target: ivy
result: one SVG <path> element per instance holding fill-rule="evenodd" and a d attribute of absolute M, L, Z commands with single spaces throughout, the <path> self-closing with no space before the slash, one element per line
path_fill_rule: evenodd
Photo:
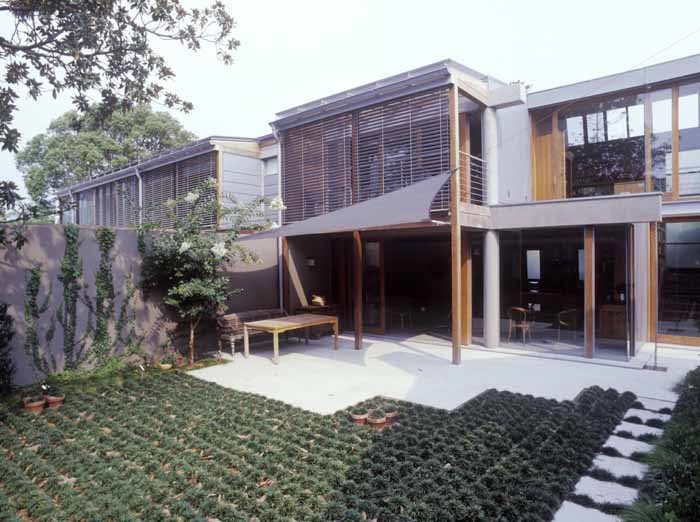
<path fill-rule="evenodd" d="M 109 326 L 114 310 L 114 301 L 115 295 L 112 272 L 112 261 L 111 252 L 114 246 L 116 235 L 112 229 L 104 227 L 96 228 L 95 237 L 99 247 L 100 259 L 95 281 L 95 290 L 96 294 L 94 307 L 95 323 L 93 339 L 92 354 L 95 361 L 100 365 L 104 363 L 111 353 L 112 343 L 110 336 Z"/>
<path fill-rule="evenodd" d="M 8 393 L 12 390 L 13 384 L 13 378 L 15 371 L 15 367 L 12 356 L 10 342 L 14 335 L 14 322 L 12 318 L 8 313 L 8 304 L 0 302 L 0 395 Z"/>
<path fill-rule="evenodd" d="M 82 350 L 78 351 L 76 330 L 77 322 L 77 306 L 81 284 L 80 280 L 83 273 L 82 261 L 79 254 L 79 227 L 73 224 L 64 226 L 65 246 L 64 256 L 61 260 L 58 280 L 63 284 L 63 302 L 56 315 L 59 323 L 63 329 L 63 346 L 66 369 L 74 369 L 78 367 L 82 359 Z"/>
<path fill-rule="evenodd" d="M 24 350 L 35 372 L 40 372 L 47 375 L 56 371 L 58 366 L 55 356 L 49 348 L 55 329 L 54 320 L 50 321 L 42 343 L 41 338 L 40 318 L 49 308 L 52 291 L 51 284 L 43 300 L 39 301 L 39 296 L 43 271 L 41 265 L 37 265 L 26 271 L 26 285 L 24 318 L 26 326 Z"/>

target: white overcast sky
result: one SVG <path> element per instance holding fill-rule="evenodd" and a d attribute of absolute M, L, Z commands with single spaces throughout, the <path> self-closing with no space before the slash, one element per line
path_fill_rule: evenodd
<path fill-rule="evenodd" d="M 195 54 L 174 46 L 163 47 L 165 55 L 177 74 L 171 88 L 195 105 L 190 114 L 176 114 L 186 127 L 201 137 L 210 135 L 257 136 L 266 134 L 276 112 L 365 83 L 447 58 L 506 81 L 520 80 L 538 90 L 685 56 L 700 53 L 700 3 L 696 0 L 664 0 L 653 5 L 637 0 L 562 0 L 556 1 L 488 0 L 475 1 L 459 0 L 224 0 L 237 22 L 236 37 L 242 42 L 231 67 L 217 62 L 212 49 L 206 48 Z M 15 121 L 25 140 L 43 131 L 53 119 L 72 107 L 68 96 L 54 100 L 47 96 L 39 101 L 21 100 Z M 23 185 L 12 154 L 3 151 L 0 155 L 1 179 L 12 179 Z M 207 3 L 198 0 L 181 0 L 187 6 Z M 693 35 L 667 49 L 672 43 L 695 31 Z M 6 28 L 8 20 L 0 20 L 0 30 Z"/>

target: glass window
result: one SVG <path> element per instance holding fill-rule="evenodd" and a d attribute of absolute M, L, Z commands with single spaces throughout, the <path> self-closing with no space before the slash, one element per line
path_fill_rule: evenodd
<path fill-rule="evenodd" d="M 671 191 L 672 160 L 671 156 L 672 138 L 672 112 L 671 89 L 663 89 L 649 94 L 651 103 L 652 133 L 651 137 L 652 189 L 656 191 L 667 192 Z"/>
<path fill-rule="evenodd" d="M 608 140 L 622 139 L 627 138 L 627 113 L 626 108 L 622 108 L 612 109 L 607 111 Z"/>
<path fill-rule="evenodd" d="M 679 194 L 683 196 L 700 194 L 700 82 L 679 87 Z"/>
<path fill-rule="evenodd" d="M 589 143 L 599 143 L 605 141 L 605 130 L 604 113 L 598 113 L 588 114 L 586 117 L 587 122 L 588 140 Z"/>
<path fill-rule="evenodd" d="M 662 334 L 689 337 L 700 337 L 700 222 L 675 222 L 661 224 L 658 229 L 659 277 L 659 305 L 658 332 Z"/>
<path fill-rule="evenodd" d="M 592 102 L 583 102 L 563 111 L 567 129 L 566 174 L 566 188 L 568 197 L 581 197 L 640 192 L 645 191 L 645 179 L 644 96 L 633 95 Z M 584 135 L 583 140 L 579 139 L 581 118 L 585 118 Z"/>
<path fill-rule="evenodd" d="M 628 126 L 629 132 L 629 137 L 635 137 L 644 136 L 645 131 L 644 120 L 644 105 L 640 103 L 641 104 L 632 105 L 627 107 Z"/>
<path fill-rule="evenodd" d="M 567 142 L 569 146 L 575 146 L 582 145 L 584 142 L 583 116 L 577 116 L 575 117 L 567 118 L 566 122 L 567 138 Z"/>
<path fill-rule="evenodd" d="M 540 280 L 540 250 L 527 250 L 526 254 L 527 272 L 527 278 L 533 280 Z"/>

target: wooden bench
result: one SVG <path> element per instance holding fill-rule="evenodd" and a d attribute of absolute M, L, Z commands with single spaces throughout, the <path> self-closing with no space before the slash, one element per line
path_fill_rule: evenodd
<path fill-rule="evenodd" d="M 222 341 L 230 344 L 232 357 L 235 352 L 235 345 L 237 340 L 242 340 L 244 336 L 243 326 L 244 322 L 285 317 L 288 315 L 283 309 L 259 309 L 217 316 L 218 345 L 220 353 L 222 350 Z M 259 335 L 264 332 L 260 331 L 252 335 Z"/>
<path fill-rule="evenodd" d="M 271 333 L 273 336 L 273 345 L 274 353 L 273 360 L 275 364 L 279 364 L 279 334 L 301 329 L 305 330 L 306 343 L 308 344 L 308 333 L 310 327 L 329 324 L 333 326 L 334 340 L 334 350 L 338 350 L 338 318 L 334 316 L 328 316 L 316 314 L 299 314 L 291 316 L 247 322 L 243 322 L 244 348 L 244 356 L 249 357 L 249 332 L 254 331 Z"/>

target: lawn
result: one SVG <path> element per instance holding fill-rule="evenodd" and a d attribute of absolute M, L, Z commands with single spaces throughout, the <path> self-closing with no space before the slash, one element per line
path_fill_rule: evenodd
<path fill-rule="evenodd" d="M 186 520 L 191 521 L 322 521 L 354 520 L 403 521 L 549 521 L 635 398 L 632 394 L 594 388 L 585 389 L 575 401 L 559 402 L 490 389 L 452 413 L 408 403 L 399 403 L 400 423 L 380 432 L 351 424 L 345 411 L 332 416 L 317 415 L 275 401 L 219 387 L 180 373 L 164 373 L 69 393 L 64 407 L 35 417 L 15 410 L 0 425 L 0 519 L 10 521 Z"/>

